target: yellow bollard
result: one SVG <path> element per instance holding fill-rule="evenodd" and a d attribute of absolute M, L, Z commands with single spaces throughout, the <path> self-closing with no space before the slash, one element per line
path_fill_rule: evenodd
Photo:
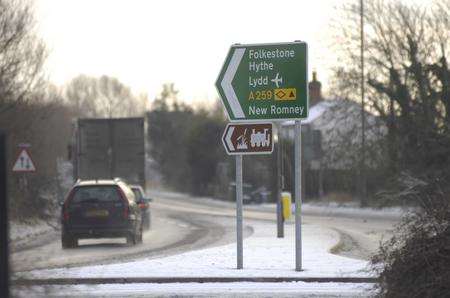
<path fill-rule="evenodd" d="M 290 218 L 291 216 L 291 207 L 292 197 L 290 192 L 282 192 L 281 197 L 282 209 L 283 219 L 286 220 Z"/>

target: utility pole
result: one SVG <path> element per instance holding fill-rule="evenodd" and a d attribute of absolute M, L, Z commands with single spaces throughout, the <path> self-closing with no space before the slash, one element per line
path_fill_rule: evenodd
<path fill-rule="evenodd" d="M 364 0 L 360 0 L 360 20 L 361 54 L 360 52 L 361 60 L 361 119 L 362 123 L 361 141 L 361 163 L 360 167 L 361 175 L 361 206 L 363 207 L 367 205 L 367 183 L 366 174 L 365 149 L 365 87 L 364 64 Z"/>
<path fill-rule="evenodd" d="M 9 297 L 9 285 L 10 281 L 9 264 L 8 223 L 8 214 L 7 209 L 8 205 L 7 190 L 7 160 L 6 156 L 7 146 L 6 133 L 0 130 L 0 226 L 0 248 L 0 296 L 5 298 Z"/>

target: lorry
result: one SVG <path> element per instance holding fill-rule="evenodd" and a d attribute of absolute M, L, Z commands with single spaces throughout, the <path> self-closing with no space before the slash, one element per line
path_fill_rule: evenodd
<path fill-rule="evenodd" d="M 146 156 L 145 143 L 145 122 L 144 118 L 113 118 L 103 119 L 85 118 L 83 119 L 78 119 L 74 124 L 71 148 L 71 156 L 73 167 L 73 176 L 75 181 L 79 179 L 84 180 L 94 180 L 120 178 L 131 184 L 136 184 L 142 186 L 145 190 L 145 162 Z"/>

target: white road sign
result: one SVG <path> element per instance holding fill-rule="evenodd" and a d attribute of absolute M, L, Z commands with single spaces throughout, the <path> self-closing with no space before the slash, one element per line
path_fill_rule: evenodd
<path fill-rule="evenodd" d="M 21 151 L 12 169 L 13 172 L 32 172 L 36 171 L 36 169 L 34 164 L 29 154 L 26 149 L 21 149 Z"/>

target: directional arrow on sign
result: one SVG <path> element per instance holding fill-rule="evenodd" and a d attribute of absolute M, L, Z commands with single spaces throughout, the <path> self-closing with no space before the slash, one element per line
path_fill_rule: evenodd
<path fill-rule="evenodd" d="M 245 52 L 245 49 L 240 48 L 234 50 L 230 61 L 224 75 L 222 81 L 221 79 L 220 85 L 222 88 L 229 105 L 232 113 L 234 117 L 238 119 L 245 118 L 245 116 L 240 104 L 233 87 L 232 82 L 234 78 L 243 56 Z"/>
<path fill-rule="evenodd" d="M 229 151 L 234 151 L 235 149 L 234 145 L 231 139 L 232 136 L 235 128 L 234 126 L 229 126 L 229 128 L 227 127 L 226 131 L 225 129 L 224 141 L 226 145 L 225 146 L 226 150 L 228 148 Z"/>
<path fill-rule="evenodd" d="M 231 121 L 269 120 L 302 119 L 307 117 L 308 109 L 307 86 L 307 44 L 302 42 L 291 43 L 244 45 L 234 45 L 230 49 L 216 83 L 216 87 Z"/>

